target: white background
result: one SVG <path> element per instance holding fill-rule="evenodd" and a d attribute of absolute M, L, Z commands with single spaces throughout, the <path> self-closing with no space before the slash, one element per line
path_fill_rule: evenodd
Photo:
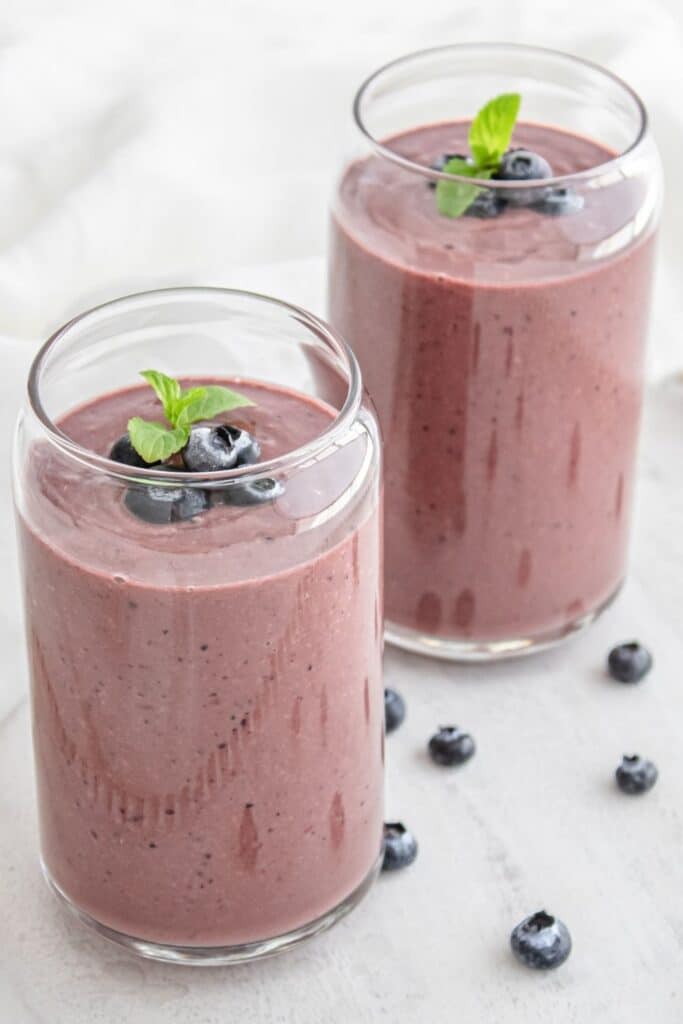
<path fill-rule="evenodd" d="M 629 80 L 646 100 L 664 159 L 667 185 L 652 345 L 650 406 L 642 458 L 640 515 L 631 581 L 619 603 L 596 629 L 564 651 L 490 671 L 457 670 L 390 653 L 387 675 L 409 698 L 409 721 L 390 741 L 389 809 L 417 829 L 423 852 L 410 873 L 382 881 L 365 905 L 333 933 L 288 958 L 250 968 L 201 974 L 138 963 L 98 942 L 62 918 L 47 896 L 38 874 L 27 711 L 8 487 L 0 492 L 0 646 L 3 650 L 0 707 L 0 1024 L 286 1022 L 465 1021 L 469 1024 L 639 1022 L 649 1016 L 673 1024 L 683 1019 L 683 706 L 681 622 L 683 549 L 682 390 L 674 376 L 683 362 L 680 348 L 683 210 L 683 8 L 679 0 L 346 0 L 338 5 L 320 0 L 164 0 L 2 0 L 0 21 L 0 456 L 6 454 L 28 362 L 37 342 L 70 315 L 97 301 L 156 285 L 203 283 L 255 287 L 324 311 L 323 264 L 327 201 L 348 133 L 352 92 L 366 74 L 385 61 L 415 48 L 465 40 L 516 41 L 554 46 L 600 62 Z M 510 926 L 543 903 L 566 919 L 575 936 L 575 954 L 560 972 L 540 978 L 516 967 L 505 948 Z M 626 692 L 605 681 L 600 667 L 610 644 L 637 631 L 657 650 L 657 670 L 645 686 Z M 477 758 L 461 773 L 437 776 L 422 752 L 429 733 L 444 717 L 470 727 L 480 744 Z M 663 777 L 643 802 L 626 802 L 613 793 L 610 774 L 622 751 L 635 744 L 657 759 Z"/>

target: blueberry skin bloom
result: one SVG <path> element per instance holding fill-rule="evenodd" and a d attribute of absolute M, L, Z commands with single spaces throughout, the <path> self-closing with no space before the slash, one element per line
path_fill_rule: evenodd
<path fill-rule="evenodd" d="M 513 929 L 510 939 L 511 947 L 518 960 L 526 966 L 540 971 L 557 967 L 567 959 L 572 949 L 571 936 L 565 924 L 545 911 L 539 911 L 524 920 Z"/>
<path fill-rule="evenodd" d="M 382 872 L 393 871 L 402 869 L 412 864 L 418 854 L 418 845 L 415 838 L 401 822 L 385 823 L 384 828 Z"/>
<path fill-rule="evenodd" d="M 540 213 L 551 216 L 564 216 L 580 212 L 584 205 L 584 198 L 573 189 L 563 186 L 555 188 L 547 188 L 539 199 L 533 203 L 533 209 Z"/>
<path fill-rule="evenodd" d="M 183 451 L 183 458 L 186 468 L 193 472 L 210 472 L 228 470 L 241 465 L 251 464 L 257 461 L 260 455 L 260 446 L 249 433 L 229 425 L 220 425 L 216 427 L 196 427 L 192 429 L 189 439 Z"/>
<path fill-rule="evenodd" d="M 498 172 L 494 176 L 496 180 L 527 182 L 536 181 L 541 182 L 545 179 L 552 177 L 553 172 L 549 163 L 539 154 L 520 148 L 509 150 L 503 155 Z M 510 205 L 519 206 L 529 206 L 538 202 L 544 195 L 547 190 L 540 188 L 530 188 L 517 190 L 505 190 L 505 197 Z"/>
<path fill-rule="evenodd" d="M 236 482 L 218 493 L 218 500 L 227 505 L 238 506 L 255 506 L 269 503 L 275 501 L 284 494 L 285 488 L 281 482 L 272 478 L 261 478 L 252 481 Z"/>
<path fill-rule="evenodd" d="M 500 180 L 517 181 L 542 180 L 552 176 L 552 169 L 548 161 L 540 155 L 522 148 L 514 148 L 507 151 L 502 157 L 499 169 L 495 177 Z"/>
<path fill-rule="evenodd" d="M 202 490 L 178 487 L 148 486 L 140 486 L 126 490 L 124 502 L 129 511 L 138 518 L 146 522 L 158 525 L 166 525 L 192 519 L 207 509 L 209 505 L 208 495 Z"/>
<path fill-rule="evenodd" d="M 652 656 L 648 649 L 636 641 L 615 646 L 609 653 L 607 665 L 609 674 L 616 680 L 625 683 L 635 683 L 641 680 L 651 669 L 653 662 Z"/>
<path fill-rule="evenodd" d="M 387 687 L 384 692 L 385 722 L 385 729 L 388 734 L 399 727 L 405 719 L 406 709 L 405 702 L 398 692 Z"/>
<path fill-rule="evenodd" d="M 463 764 L 472 757 L 476 749 L 474 741 L 468 733 L 464 732 L 456 726 L 442 726 L 430 739 L 428 747 L 430 756 L 437 764 L 448 767 Z"/>
<path fill-rule="evenodd" d="M 648 791 L 654 786 L 658 778 L 658 771 L 654 763 L 637 755 L 624 755 L 621 763 L 617 769 L 615 775 L 618 787 L 625 793 L 631 795 L 639 795 Z"/>

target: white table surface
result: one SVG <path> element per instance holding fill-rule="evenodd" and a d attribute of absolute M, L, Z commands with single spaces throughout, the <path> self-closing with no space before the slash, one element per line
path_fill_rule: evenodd
<path fill-rule="evenodd" d="M 448 40 L 506 39 L 555 45 L 608 64 L 644 93 L 664 157 L 670 192 L 664 219 L 631 580 L 616 604 L 591 631 L 553 653 L 490 668 L 458 668 L 388 651 L 387 682 L 401 690 L 409 704 L 406 725 L 388 739 L 388 816 L 405 820 L 420 838 L 420 858 L 409 871 L 381 879 L 363 905 L 333 931 L 285 957 L 241 968 L 199 971 L 140 962 L 82 930 L 51 899 L 39 874 L 28 713 L 9 487 L 0 488 L 0 644 L 3 652 L 0 703 L 0 1024 L 277 1024 L 462 1021 L 468 1024 L 586 1024 L 598 1016 L 603 1024 L 680 1023 L 683 1011 L 683 392 L 679 283 L 683 269 L 683 203 L 678 199 L 683 121 L 683 28 L 677 0 L 573 0 L 570 15 L 565 0 L 432 1 L 428 8 L 381 0 L 330 5 L 310 0 L 213 2 L 5 0 L 0 15 L 0 453 L 6 464 L 11 431 L 32 352 L 46 333 L 76 310 L 126 291 L 177 283 L 229 284 L 265 290 L 323 311 L 325 209 L 353 88 L 368 70 L 403 51 Z M 575 952 L 558 972 L 536 975 L 515 964 L 507 948 L 509 930 L 520 918 L 542 906 L 562 917 L 573 932 Z M 657 666 L 640 687 L 622 687 L 606 678 L 602 665 L 609 646 L 636 634 L 654 649 Z M 426 740 L 440 722 L 467 726 L 478 742 L 477 757 L 459 771 L 438 770 L 425 755 Z M 612 773 L 622 753 L 633 749 L 657 760 L 661 781 L 646 798 L 628 799 L 615 790 Z"/>

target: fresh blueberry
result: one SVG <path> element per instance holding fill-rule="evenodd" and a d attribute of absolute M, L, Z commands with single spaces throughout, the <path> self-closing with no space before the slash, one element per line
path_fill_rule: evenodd
<path fill-rule="evenodd" d="M 540 155 L 523 148 L 514 148 L 507 151 L 502 157 L 499 169 L 495 177 L 500 180 L 517 181 L 542 180 L 552 176 L 552 169 L 549 163 Z"/>
<path fill-rule="evenodd" d="M 524 920 L 513 929 L 510 940 L 512 949 L 516 957 L 526 966 L 536 969 L 548 969 L 556 967 L 563 963 L 569 956 L 572 946 L 571 936 L 565 924 L 545 911 L 539 911 Z"/>
<path fill-rule="evenodd" d="M 634 683 L 640 681 L 651 669 L 653 661 L 650 651 L 637 641 L 633 641 L 616 646 L 610 652 L 608 658 L 608 671 L 612 678 L 624 683 Z"/>
<path fill-rule="evenodd" d="M 385 718 L 385 724 L 386 732 L 389 733 L 395 730 L 403 723 L 406 712 L 406 708 L 404 700 L 398 692 L 387 687 L 384 692 Z"/>
<path fill-rule="evenodd" d="M 124 501 L 128 510 L 140 519 L 149 523 L 164 525 L 191 519 L 207 509 L 210 502 L 205 491 L 192 488 L 153 486 L 141 486 L 127 489 Z"/>
<path fill-rule="evenodd" d="M 438 172 L 441 172 L 449 161 L 453 159 L 467 160 L 468 158 L 462 154 L 449 153 L 440 155 L 430 166 L 431 169 Z M 430 180 L 427 186 L 431 189 L 436 189 L 436 182 Z"/>
<path fill-rule="evenodd" d="M 284 485 L 280 482 L 272 478 L 262 478 L 254 480 L 246 480 L 242 482 L 236 482 L 215 492 L 215 501 L 234 506 L 243 506 L 258 505 L 272 502 L 281 497 L 285 490 Z"/>
<path fill-rule="evenodd" d="M 128 433 L 124 433 L 113 445 L 109 453 L 109 458 L 114 461 L 126 465 L 137 468 L 150 468 L 159 464 L 157 463 L 148 463 L 142 458 L 133 446 Z"/>
<path fill-rule="evenodd" d="M 533 203 L 533 209 L 542 214 L 553 216 L 564 216 L 579 212 L 584 207 L 584 197 L 571 188 L 563 186 L 545 189 L 543 195 Z"/>
<path fill-rule="evenodd" d="M 428 747 L 430 755 L 436 763 L 445 766 L 459 765 L 470 759 L 475 752 L 475 743 L 470 735 L 462 731 L 456 726 L 441 727 L 431 738 Z"/>
<path fill-rule="evenodd" d="M 389 871 L 399 870 L 408 866 L 415 860 L 418 852 L 418 845 L 414 836 L 405 827 L 401 822 L 385 823 L 384 827 L 382 871 Z"/>
<path fill-rule="evenodd" d="M 222 435 L 230 439 L 237 453 L 237 466 L 248 465 L 256 463 L 259 459 L 261 454 L 261 449 L 257 440 L 247 431 L 228 424 L 216 428 Z"/>
<path fill-rule="evenodd" d="M 542 156 L 522 148 L 515 148 L 507 151 L 502 157 L 499 170 L 494 176 L 495 179 L 505 181 L 541 181 L 552 176 L 552 169 L 550 165 Z M 505 197 L 510 204 L 518 206 L 526 206 L 535 204 L 543 198 L 547 190 L 525 189 L 516 190 L 505 190 Z"/>
<path fill-rule="evenodd" d="M 658 771 L 654 763 L 637 755 L 624 755 L 621 763 L 616 770 L 616 780 L 619 787 L 623 792 L 633 796 L 647 792 L 654 786 L 658 777 Z"/>
<path fill-rule="evenodd" d="M 499 216 L 504 210 L 506 205 L 506 201 L 504 197 L 499 196 L 493 189 L 484 189 L 478 193 L 474 200 L 466 210 L 464 215 L 477 217 L 483 219 L 488 219 Z"/>
<path fill-rule="evenodd" d="M 183 458 L 186 468 L 193 472 L 207 472 L 229 470 L 238 466 L 256 462 L 260 454 L 260 447 L 248 432 L 229 425 L 197 427 L 192 430 L 187 444 L 183 450 Z"/>

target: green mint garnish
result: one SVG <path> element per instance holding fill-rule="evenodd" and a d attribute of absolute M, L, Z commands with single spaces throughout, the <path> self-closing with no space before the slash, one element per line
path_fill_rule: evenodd
<path fill-rule="evenodd" d="M 471 178 L 489 179 L 499 170 L 502 157 L 509 147 L 521 103 L 521 96 L 516 93 L 498 95 L 479 110 L 470 127 L 468 140 L 472 158 L 467 161 L 458 157 L 450 159 L 443 168 L 443 172 Z M 483 189 L 463 182 L 442 180 L 437 181 L 436 192 L 437 208 L 440 214 L 453 218 L 461 217 Z"/>
<path fill-rule="evenodd" d="M 221 413 L 253 404 L 248 398 L 228 388 L 217 385 L 197 386 L 184 390 L 178 381 L 158 371 L 146 370 L 140 374 L 151 386 L 161 403 L 170 428 L 161 423 L 146 421 L 137 416 L 128 421 L 128 432 L 132 445 L 141 457 L 148 463 L 166 460 L 185 446 L 190 436 L 190 428 L 193 423 L 213 418 Z"/>

